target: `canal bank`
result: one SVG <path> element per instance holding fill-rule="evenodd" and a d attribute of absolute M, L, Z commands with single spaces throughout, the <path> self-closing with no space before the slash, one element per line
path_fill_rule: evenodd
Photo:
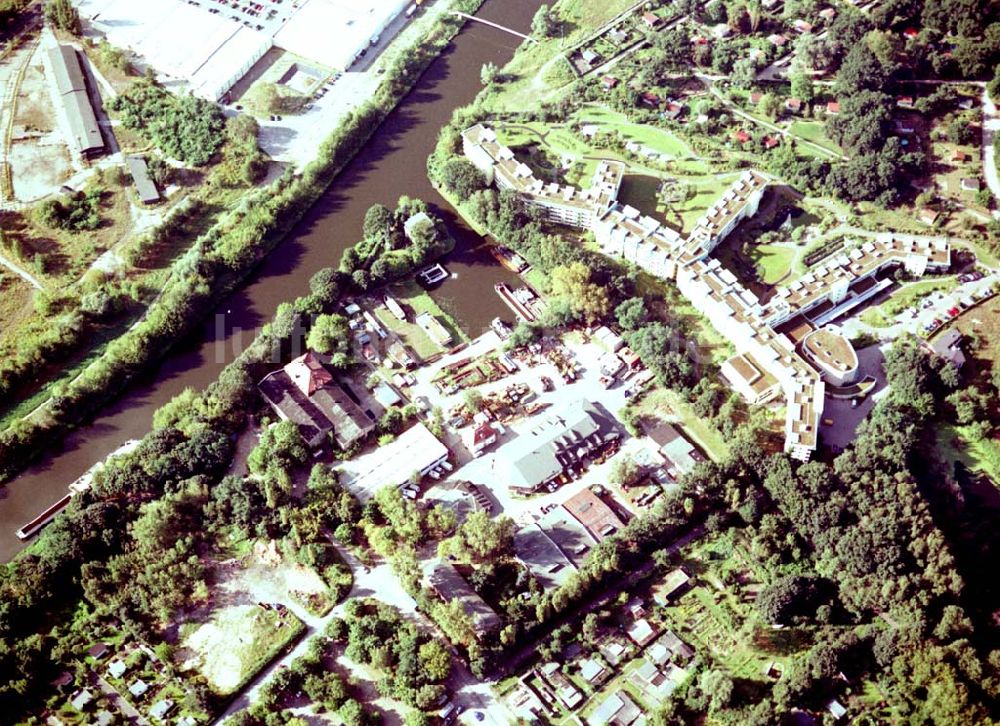
<path fill-rule="evenodd" d="M 278 305 L 307 289 L 309 278 L 320 268 L 336 265 L 343 250 L 360 238 L 363 216 L 372 203 L 393 207 L 401 194 L 426 200 L 447 224 L 458 245 L 443 262 L 453 277 L 434 292 L 434 298 L 474 336 L 484 331 L 493 317 L 509 315 L 492 288 L 500 281 L 517 282 L 516 276 L 502 268 L 483 246 L 482 238 L 469 229 L 432 187 L 426 176 L 426 161 L 435 144 L 438 130 L 447 123 L 455 109 L 471 102 L 480 88 L 479 69 L 488 61 L 502 67 L 520 43 L 518 37 L 471 21 L 434 63 L 359 154 L 283 243 L 266 259 L 248 283 L 223 302 L 156 370 L 134 383 L 118 401 L 108 407 L 93 422 L 66 437 L 59 451 L 51 452 L 0 491 L 0 556 L 6 561 L 25 545 L 16 538 L 15 530 L 65 494 L 67 485 L 130 438 L 138 438 L 151 428 L 153 412 L 187 387 L 202 389 L 252 340 L 255 331 L 272 317 Z M 539 0 L 487 0 L 478 15 L 526 32 Z"/>

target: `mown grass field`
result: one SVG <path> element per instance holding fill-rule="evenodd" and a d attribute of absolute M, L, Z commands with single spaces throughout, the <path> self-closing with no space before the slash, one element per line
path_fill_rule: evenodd
<path fill-rule="evenodd" d="M 837 154 L 843 154 L 842 149 L 826 135 L 825 124 L 818 121 L 812 121 L 796 120 L 791 125 L 789 131 L 794 135 L 814 143 Z"/>
<path fill-rule="evenodd" d="M 769 245 L 765 244 L 751 247 L 750 252 L 750 259 L 758 268 L 761 274 L 761 282 L 770 285 L 776 284 L 791 273 L 796 256 L 796 250 L 791 247 L 779 245 Z"/>
<path fill-rule="evenodd" d="M 694 157 L 694 153 L 683 140 L 669 130 L 630 122 L 625 115 L 599 106 L 588 106 L 574 115 L 574 120 L 582 124 L 597 124 L 603 130 L 618 131 L 623 137 L 659 152 L 677 158 Z"/>

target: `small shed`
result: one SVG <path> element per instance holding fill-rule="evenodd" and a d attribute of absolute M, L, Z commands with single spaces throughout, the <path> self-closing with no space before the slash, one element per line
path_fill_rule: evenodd
<path fill-rule="evenodd" d="M 126 163 L 136 188 L 140 201 L 144 204 L 150 204 L 158 202 L 161 198 L 155 183 L 149 175 L 147 163 L 144 158 L 136 156 L 127 156 Z"/>

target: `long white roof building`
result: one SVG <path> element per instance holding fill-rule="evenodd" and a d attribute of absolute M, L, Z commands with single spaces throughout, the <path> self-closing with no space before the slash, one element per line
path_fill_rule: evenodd
<path fill-rule="evenodd" d="M 808 460 L 817 447 L 826 387 L 819 369 L 796 351 L 796 344 L 775 328 L 800 313 L 835 314 L 866 298 L 877 287 L 870 278 L 889 265 L 902 265 L 913 275 L 947 270 L 951 263 L 949 243 L 945 239 L 883 234 L 823 264 L 784 288 L 779 288 L 765 305 L 716 259 L 707 257 L 741 222 L 756 213 L 770 179 L 756 170 L 748 170 L 710 207 L 686 237 L 633 208 L 619 204 L 607 206 L 606 198 L 592 199 L 591 229 L 605 254 L 625 259 L 658 277 L 675 282 L 679 290 L 735 348 L 738 354 L 723 367 L 724 374 L 745 376 L 745 394 L 754 401 L 767 399 L 768 390 L 776 385 L 786 400 L 785 451 L 798 460 Z M 519 166 L 509 149 L 499 145 L 493 131 L 477 125 L 463 134 L 465 152 L 479 168 L 488 167 L 488 179 L 499 186 L 509 188 L 502 180 L 505 166 Z M 496 146 L 487 150 L 482 141 Z"/>

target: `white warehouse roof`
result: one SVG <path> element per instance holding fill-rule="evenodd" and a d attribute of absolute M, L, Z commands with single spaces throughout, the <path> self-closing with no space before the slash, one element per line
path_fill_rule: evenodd
<path fill-rule="evenodd" d="M 278 47 L 332 68 L 345 68 L 351 64 L 362 50 L 411 4 L 412 0 L 305 0 L 298 10 L 276 34 L 274 40 Z"/>
<path fill-rule="evenodd" d="M 81 15 L 89 19 L 96 29 L 105 34 L 112 45 L 129 49 L 140 55 L 160 73 L 190 82 L 193 92 L 215 101 L 232 86 L 272 45 L 271 39 L 220 14 L 209 13 L 205 9 L 176 0 L 82 0 L 78 3 Z"/>

